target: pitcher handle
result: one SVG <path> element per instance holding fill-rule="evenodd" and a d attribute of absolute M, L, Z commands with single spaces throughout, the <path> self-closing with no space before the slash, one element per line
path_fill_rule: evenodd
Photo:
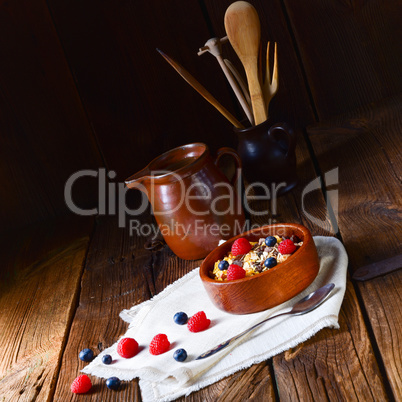
<path fill-rule="evenodd" d="M 270 128 L 268 132 L 268 135 L 272 137 L 276 140 L 275 136 L 275 132 L 278 131 L 285 133 L 285 137 L 287 141 L 287 144 L 288 148 L 286 153 L 286 157 L 290 154 L 291 154 L 295 151 L 296 143 L 296 139 L 297 141 L 296 135 L 293 130 L 289 127 L 287 123 L 277 123 Z"/>
<path fill-rule="evenodd" d="M 231 183 L 235 188 L 241 175 L 241 171 L 242 165 L 240 157 L 236 151 L 232 148 L 228 147 L 223 147 L 219 149 L 218 150 L 215 159 L 215 164 L 218 168 L 219 166 L 219 161 L 223 155 L 227 154 L 232 156 L 234 158 L 236 167 L 236 172 L 232 180 L 231 179 Z"/>

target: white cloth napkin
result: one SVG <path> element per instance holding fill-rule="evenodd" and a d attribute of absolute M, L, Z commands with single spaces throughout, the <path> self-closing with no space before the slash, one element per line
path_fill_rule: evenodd
<path fill-rule="evenodd" d="M 325 327 L 339 328 L 338 315 L 346 288 L 347 254 L 342 244 L 336 238 L 319 236 L 314 238 L 320 260 L 320 270 L 316 279 L 306 290 L 287 302 L 272 309 L 248 315 L 234 315 L 226 313 L 216 308 L 209 299 L 199 277 L 198 267 L 166 288 L 152 299 L 121 312 L 120 317 L 131 324 L 124 336 L 136 339 L 140 346 L 139 354 L 130 359 L 121 358 L 116 351 L 117 343 L 105 350 L 81 371 L 89 374 L 104 378 L 115 376 L 123 380 L 129 381 L 138 376 L 143 401 L 169 401 L 198 390 L 242 369 L 270 358 L 306 340 Z M 256 323 L 278 312 L 288 310 L 297 301 L 309 293 L 330 282 L 335 283 L 336 287 L 328 299 L 318 308 L 307 314 L 299 316 L 286 316 L 273 319 L 211 357 L 200 360 L 194 360 L 199 355 Z M 191 333 L 185 325 L 174 324 L 173 317 L 176 312 L 183 311 L 190 316 L 203 309 L 212 323 L 207 330 L 197 333 Z M 154 357 L 147 349 L 151 340 L 158 333 L 165 333 L 171 343 L 170 351 Z M 184 348 L 187 352 L 188 356 L 185 362 L 176 362 L 173 358 L 173 352 L 179 348 Z M 113 359 L 112 365 L 104 365 L 101 360 L 104 354 L 110 354 Z"/>

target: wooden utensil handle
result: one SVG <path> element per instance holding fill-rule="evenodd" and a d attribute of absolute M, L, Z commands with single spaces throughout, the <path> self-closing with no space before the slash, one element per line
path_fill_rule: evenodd
<path fill-rule="evenodd" d="M 246 72 L 252 105 L 255 124 L 256 125 L 260 124 L 267 120 L 267 115 L 266 110 L 265 103 L 261 87 L 258 77 L 258 73 L 257 69 L 250 65 L 246 70 Z"/>
<path fill-rule="evenodd" d="M 189 84 L 202 96 L 212 105 L 228 120 L 237 128 L 244 128 L 244 126 L 225 108 L 205 89 L 193 76 L 178 63 L 159 49 L 157 50 L 162 56 L 182 77 L 185 81 Z"/>

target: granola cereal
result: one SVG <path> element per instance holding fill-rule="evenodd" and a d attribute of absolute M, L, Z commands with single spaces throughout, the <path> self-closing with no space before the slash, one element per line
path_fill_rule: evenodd
<path fill-rule="evenodd" d="M 272 243 L 261 237 L 258 242 L 250 242 L 252 249 L 246 254 L 234 256 L 231 251 L 221 260 L 215 262 L 213 271 L 211 273 L 211 277 L 219 281 L 227 281 L 227 269 L 232 264 L 241 265 L 246 272 L 246 277 L 253 276 L 271 269 L 269 266 L 273 264 L 276 265 L 286 260 L 292 254 L 281 254 L 278 249 L 278 245 L 287 238 L 276 235 L 275 236 L 270 236 L 271 241 L 273 237 L 277 240 L 273 246 L 267 246 L 266 243 Z M 303 243 L 300 239 L 293 235 L 290 239 L 298 249 Z M 219 266 L 222 261 L 227 261 L 227 264 L 224 263 Z M 222 269 L 224 266 L 226 269 Z"/>

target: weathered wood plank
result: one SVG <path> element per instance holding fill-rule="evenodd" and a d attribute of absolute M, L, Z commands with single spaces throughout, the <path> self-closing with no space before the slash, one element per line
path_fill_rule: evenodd
<path fill-rule="evenodd" d="M 359 289 L 362 295 L 364 302 L 376 340 L 378 346 L 380 350 L 387 377 L 390 383 L 395 400 L 402 400 L 402 375 L 401 371 L 402 363 L 401 345 L 402 339 L 402 313 L 401 308 L 402 270 L 382 277 L 358 284 Z"/>
<path fill-rule="evenodd" d="M 119 313 L 123 310 L 148 299 L 151 295 L 147 280 L 147 273 L 152 260 L 152 253 L 143 249 L 144 237 L 130 236 L 129 228 L 118 228 L 117 218 L 111 217 L 103 217 L 98 223 L 88 251 L 87 259 L 81 283 L 81 289 L 79 302 L 65 349 L 53 400 L 60 401 L 76 400 L 70 389 L 70 385 L 85 365 L 78 357 L 79 351 L 87 347 L 91 348 L 96 354 L 115 343 L 119 337 L 125 333 L 127 326 L 119 317 Z M 140 392 L 137 380 L 125 384 L 117 394 L 107 388 L 103 379 L 90 377 L 94 386 L 92 391 L 86 395 L 81 395 L 79 400 L 91 400 L 96 401 L 117 399 L 122 400 L 140 400 Z M 145 216 L 141 222 L 149 221 L 149 217 Z"/>
<path fill-rule="evenodd" d="M 79 289 L 79 284 L 93 222 L 88 220 L 69 219 L 27 228 L 20 235 L 13 234 L 0 242 L 1 258 L 2 263 L 0 277 L 0 351 L 0 399 L 5 401 L 30 400 L 48 400 L 52 394 L 57 376 L 63 348 L 74 311 Z"/>
<path fill-rule="evenodd" d="M 362 266 L 401 254 L 402 246 L 400 239 L 402 228 L 400 217 L 402 206 L 401 197 L 401 176 L 402 158 L 398 149 L 402 124 L 402 110 L 400 98 L 394 98 L 377 105 L 371 105 L 328 122 L 309 127 L 308 132 L 321 167 L 325 170 L 339 167 L 339 193 L 338 220 L 353 269 Z M 380 225 L 381 233 L 377 232 Z"/>
<path fill-rule="evenodd" d="M 268 364 L 266 363 L 261 363 L 252 366 L 248 369 L 240 371 L 231 376 L 228 380 L 223 380 L 217 385 L 222 388 L 220 393 L 216 388 L 211 395 L 211 400 L 224 401 L 230 402 L 235 401 L 254 400 L 261 401 L 274 400 L 275 398 L 273 386 L 273 381 Z M 205 401 L 209 392 L 208 388 L 201 400 Z"/>
<path fill-rule="evenodd" d="M 400 38 L 402 34 L 400 20 L 402 6 L 401 2 L 388 0 L 362 1 L 336 1 L 310 0 L 303 2 L 285 0 L 284 2 L 296 40 L 316 109 L 320 120 L 327 119 L 369 103 L 399 94 L 402 90 L 402 81 L 400 71 L 402 60 L 402 51 Z"/>
<path fill-rule="evenodd" d="M 351 270 L 360 267 L 401 254 L 402 249 L 401 239 L 402 227 L 400 217 L 402 208 L 400 196 L 402 159 L 398 151 L 402 126 L 400 97 L 395 97 L 376 104 L 372 104 L 328 122 L 307 129 L 320 164 L 324 170 L 339 166 L 339 228 L 350 258 Z M 384 364 L 386 373 L 396 399 L 401 398 L 401 374 L 399 369 L 401 358 L 398 342 L 402 317 L 400 306 L 400 288 L 396 285 L 400 284 L 401 271 L 365 283 L 357 282 Z"/>
<path fill-rule="evenodd" d="M 13 2 L 1 2 L 0 7 L 0 58 L 1 62 L 0 87 L 0 180 L 2 184 L 2 196 L 0 200 L 0 232 L 64 214 L 68 211 L 63 197 L 64 185 L 69 176 L 81 169 L 96 169 L 103 164 L 65 57 L 45 1 L 32 2 L 20 0 Z M 96 206 L 96 178 L 81 178 L 73 187 L 73 200 L 82 207 Z"/>
<path fill-rule="evenodd" d="M 340 330 L 325 329 L 321 331 L 308 341 L 274 358 L 275 375 L 278 382 L 279 393 L 281 400 L 287 401 L 300 400 L 387 400 L 384 384 L 374 354 L 352 283 L 348 280 L 347 289 L 339 318 Z"/>

